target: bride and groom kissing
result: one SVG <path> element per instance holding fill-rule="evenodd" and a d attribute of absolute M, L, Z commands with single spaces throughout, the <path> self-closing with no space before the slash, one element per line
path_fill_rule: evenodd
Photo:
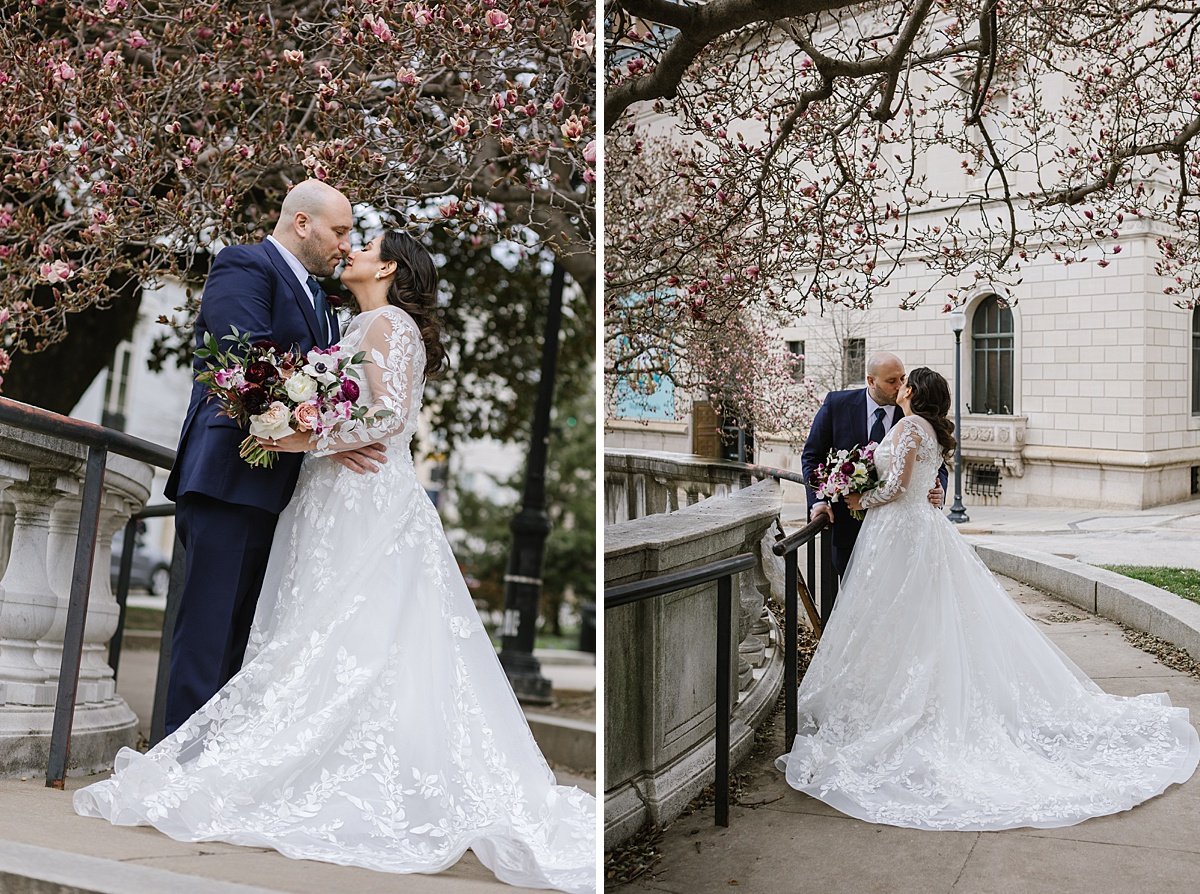
<path fill-rule="evenodd" d="M 1173 707 L 1165 693 L 1120 697 L 1102 691 L 1028 619 L 941 510 L 946 482 L 945 462 L 955 445 L 948 384 L 938 372 L 923 367 L 906 374 L 898 356 L 881 353 L 868 359 L 866 391 L 831 392 L 815 418 L 802 456 L 806 480 L 831 449 L 848 449 L 874 441 L 878 486 L 828 506 L 809 489 L 811 516 L 832 520 L 833 561 L 842 580 L 841 592 L 798 691 L 798 735 L 775 763 L 791 786 L 853 817 L 871 822 L 927 830 L 987 831 L 1023 827 L 1056 828 L 1128 809 L 1191 777 L 1200 761 L 1200 740 L 1185 708 Z M 867 510 L 860 524 L 849 511 Z"/>
<path fill-rule="evenodd" d="M 479 618 L 434 509 L 415 474 L 409 445 L 416 428 L 425 379 L 439 372 L 445 358 L 437 314 L 437 270 L 428 252 L 408 234 L 390 230 L 351 253 L 352 207 L 344 194 L 320 180 L 299 182 L 285 197 L 274 233 L 258 245 L 231 245 L 218 253 L 206 282 L 196 324 L 196 344 L 237 331 L 306 353 L 335 345 L 366 358 L 359 402 L 371 405 L 365 425 L 258 440 L 277 460 L 266 469 L 239 460 L 245 430 L 194 385 L 166 495 L 177 502 L 176 527 L 186 551 L 186 574 L 172 646 L 165 738 L 144 755 L 125 748 L 116 757 L 113 776 L 75 793 L 76 811 L 124 825 L 151 825 L 181 841 L 217 840 L 273 848 L 286 855 L 393 872 L 438 872 L 454 865 L 469 847 L 502 882 L 568 891 L 595 890 L 595 800 L 578 788 L 558 786 L 532 736 Z M 359 310 L 343 333 L 319 282 L 345 261 L 340 283 L 352 294 Z"/>

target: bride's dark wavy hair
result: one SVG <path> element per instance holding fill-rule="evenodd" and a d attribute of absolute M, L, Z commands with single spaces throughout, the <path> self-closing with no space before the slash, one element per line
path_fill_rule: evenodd
<path fill-rule="evenodd" d="M 933 428 L 944 458 L 949 458 L 957 442 L 953 435 L 954 425 L 948 418 L 950 406 L 950 391 L 946 379 L 937 372 L 925 367 L 910 370 L 905 383 L 912 389 L 910 411 L 928 421 Z"/>
<path fill-rule="evenodd" d="M 389 303 L 407 312 L 416 323 L 425 347 L 426 360 L 424 374 L 426 379 L 434 378 L 444 369 L 446 352 L 442 342 L 442 327 L 437 308 L 438 277 L 436 267 L 430 254 L 420 243 L 404 232 L 390 229 L 384 233 L 380 243 L 380 260 L 396 262 L 396 270 L 388 290 L 387 299 Z"/>

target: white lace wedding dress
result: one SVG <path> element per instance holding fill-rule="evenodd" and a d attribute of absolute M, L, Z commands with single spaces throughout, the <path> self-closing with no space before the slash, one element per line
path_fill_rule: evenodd
<path fill-rule="evenodd" d="M 863 502 L 869 508 L 845 576 L 843 589 L 799 691 L 799 732 L 789 752 L 776 760 L 790 785 L 853 817 L 877 823 L 932 830 L 995 830 L 1018 827 L 1059 827 L 1130 808 L 1191 776 L 1200 758 L 1200 742 L 1185 708 L 1173 708 L 1164 693 L 1123 698 L 1104 693 L 1038 630 L 1011 599 L 942 512 L 928 504 L 927 493 L 942 462 L 935 435 L 927 420 L 906 416 L 885 438 L 875 456 L 884 483 Z"/>
<path fill-rule="evenodd" d="M 145 755 L 124 748 L 116 757 L 114 776 L 75 793 L 75 811 L 123 825 L 148 824 L 181 841 L 215 840 L 273 848 L 287 855 L 392 872 L 434 873 L 454 865 L 469 847 L 501 880 L 516 885 L 590 893 L 596 885 L 596 800 L 578 788 L 558 786 L 532 736 L 474 607 L 437 516 L 415 475 L 409 449 L 420 403 L 425 351 L 411 316 L 387 306 L 357 316 L 341 342 L 349 351 L 367 350 L 365 396 L 397 414 L 356 435 L 363 442 L 386 436 L 388 461 L 377 474 L 356 475 L 328 458 L 306 458 L 293 499 L 280 518 L 245 661 L 240 672 L 186 723 Z M 345 445 L 326 437 L 319 454 Z"/>

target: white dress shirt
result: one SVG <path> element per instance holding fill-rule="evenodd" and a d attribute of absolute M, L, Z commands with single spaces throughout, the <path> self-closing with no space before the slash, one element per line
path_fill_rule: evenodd
<path fill-rule="evenodd" d="M 866 417 L 867 421 L 866 428 L 868 440 L 870 439 L 870 432 L 874 424 L 876 410 L 882 408 L 885 412 L 883 423 L 885 435 L 893 426 L 897 413 L 897 405 L 886 406 L 882 406 L 878 404 L 873 400 L 869 392 L 866 395 L 867 415 Z"/>

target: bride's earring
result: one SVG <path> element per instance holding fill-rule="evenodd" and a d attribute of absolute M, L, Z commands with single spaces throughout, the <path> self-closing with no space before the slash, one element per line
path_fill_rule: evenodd
<path fill-rule="evenodd" d="M 383 275 L 381 271 L 375 274 L 374 279 L 379 280 L 383 278 Z"/>

